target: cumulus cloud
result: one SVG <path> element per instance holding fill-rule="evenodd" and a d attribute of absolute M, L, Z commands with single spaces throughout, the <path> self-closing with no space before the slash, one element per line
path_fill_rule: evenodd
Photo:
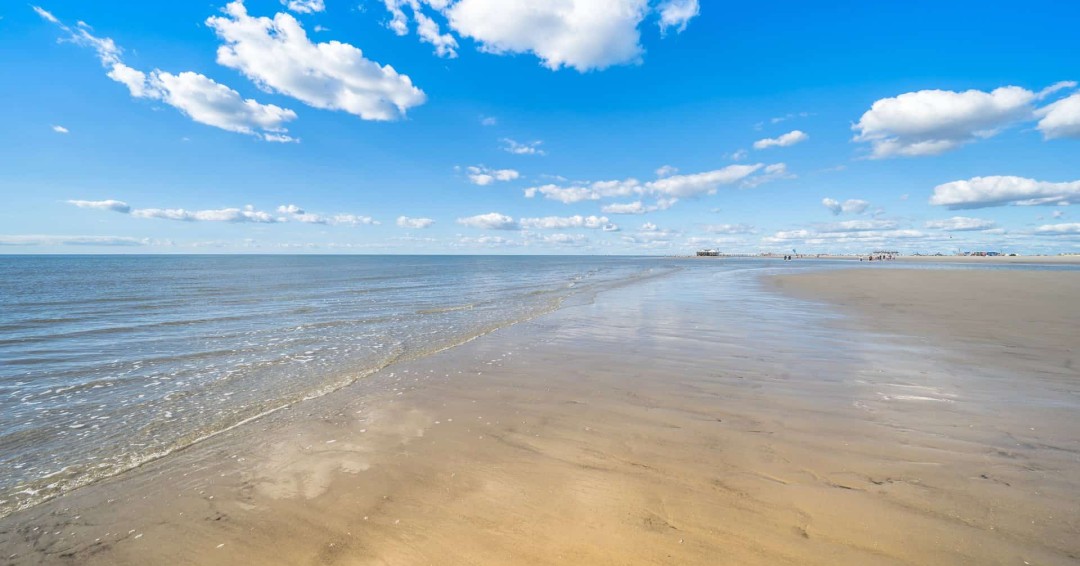
<path fill-rule="evenodd" d="M 567 217 L 550 216 L 539 218 L 524 218 L 520 219 L 519 223 L 522 228 L 529 229 L 571 229 L 576 228 L 599 229 L 606 231 L 618 231 L 618 227 L 610 222 L 607 217 L 591 215 L 587 216 L 576 215 Z"/>
<path fill-rule="evenodd" d="M 69 132 L 70 131 L 66 128 L 60 125 L 52 125 L 52 130 L 57 133 L 64 134 L 68 134 Z"/>
<path fill-rule="evenodd" d="M 393 120 L 402 117 L 409 108 L 422 104 L 426 99 L 424 93 L 413 85 L 409 77 L 398 73 L 392 66 L 379 64 L 364 57 L 361 50 L 349 44 L 336 41 L 312 43 L 298 21 L 288 13 L 277 13 L 274 18 L 250 16 L 241 0 L 235 0 L 223 9 L 224 16 L 209 17 L 206 22 L 224 43 L 217 51 L 217 63 L 241 72 L 263 90 L 284 94 L 317 108 L 344 111 L 366 120 Z"/>
<path fill-rule="evenodd" d="M 428 228 L 436 222 L 432 219 L 428 218 L 415 218 L 404 216 L 399 216 L 396 222 L 397 226 L 404 228 L 417 229 L 423 229 Z"/>
<path fill-rule="evenodd" d="M 868 201 L 857 199 L 849 199 L 842 202 L 831 198 L 824 198 L 821 203 L 835 215 L 843 213 L 848 213 L 861 214 L 866 211 L 870 204 Z"/>
<path fill-rule="evenodd" d="M 753 145 L 754 148 L 760 150 L 772 147 L 788 147 L 802 142 L 810 138 L 807 134 L 799 130 L 794 130 L 775 138 L 767 138 L 756 141 Z"/>
<path fill-rule="evenodd" d="M 401 36 L 409 32 L 408 8 L 417 24 L 417 31 L 423 41 L 439 45 L 430 39 L 437 36 L 444 45 L 457 47 L 452 33 L 475 40 L 480 50 L 492 54 L 532 53 L 549 69 L 572 68 L 582 72 L 602 69 L 615 65 L 639 63 L 644 51 L 640 43 L 640 25 L 653 10 L 647 0 L 563 0 L 559 2 L 537 2 L 529 0 L 383 0 L 392 18 L 388 26 Z M 656 7 L 662 31 L 671 28 L 681 31 L 698 12 L 698 0 L 664 0 Z M 450 30 L 443 34 L 433 20 L 434 15 L 444 21 Z M 424 32 L 424 20 L 430 21 L 430 31 Z M 439 55 L 449 56 L 449 49 L 444 49 Z"/>
<path fill-rule="evenodd" d="M 1036 233 L 1046 235 L 1080 235 L 1080 223 L 1065 223 L 1063 224 L 1043 225 L 1036 228 Z"/>
<path fill-rule="evenodd" d="M 324 0 L 282 0 L 282 4 L 292 11 L 305 14 L 325 11 L 325 7 Z"/>
<path fill-rule="evenodd" d="M 504 138 L 502 141 L 504 151 L 518 155 L 544 155 L 547 153 L 539 147 L 543 142 L 541 141 L 536 141 L 524 143 L 520 143 L 512 139 Z"/>
<path fill-rule="evenodd" d="M 658 9 L 660 15 L 659 24 L 662 34 L 666 32 L 669 28 L 675 28 L 677 33 L 683 32 L 686 28 L 690 20 L 699 15 L 700 11 L 699 0 L 665 0 L 659 4 Z"/>
<path fill-rule="evenodd" d="M 458 223 L 469 227 L 492 230 L 516 230 L 520 228 L 519 224 L 511 217 L 495 212 L 483 214 L 457 219 Z"/>
<path fill-rule="evenodd" d="M 931 205 L 946 206 L 951 209 L 969 209 L 1010 205 L 1064 205 L 1073 200 L 1080 200 L 1080 180 L 1069 182 L 1048 182 L 1014 176 L 986 176 L 951 182 L 936 186 L 929 201 Z"/>
<path fill-rule="evenodd" d="M 443 33 L 438 23 L 423 12 L 424 4 L 433 5 L 437 8 L 445 8 L 446 2 L 437 0 L 384 0 L 384 5 L 393 17 L 387 26 L 399 36 L 407 35 L 409 31 L 409 18 L 404 9 L 409 8 L 416 23 L 416 31 L 422 42 L 434 45 L 436 55 L 449 58 L 456 58 L 458 44 L 456 39 L 451 33 Z"/>
<path fill-rule="evenodd" d="M 1034 109 L 1036 103 L 1061 90 L 1076 87 L 1075 82 L 1061 82 L 1038 93 L 1016 86 L 1001 87 L 988 92 L 973 90 L 959 92 L 943 90 L 922 90 L 876 101 L 852 128 L 857 132 L 854 141 L 871 144 L 871 158 L 936 155 L 980 139 L 991 137 L 1012 124 L 1042 116 L 1039 128 L 1047 138 L 1075 135 L 1077 110 L 1080 106 L 1080 98 L 1070 101 L 1070 97 L 1038 110 Z"/>
<path fill-rule="evenodd" d="M 466 173 L 468 178 L 471 183 L 482 186 L 490 185 L 495 182 L 502 182 L 511 181 L 519 178 L 521 174 L 517 171 L 512 169 L 490 169 L 482 166 L 470 166 L 466 168 Z"/>
<path fill-rule="evenodd" d="M 762 163 L 752 165 L 731 165 L 720 169 L 693 174 L 671 175 L 647 182 L 642 182 L 633 178 L 621 180 L 598 181 L 570 186 L 563 186 L 552 184 L 528 188 L 523 192 L 528 199 L 538 195 L 568 204 L 589 200 L 600 200 L 606 198 L 641 196 L 653 196 L 664 201 L 668 207 L 678 199 L 714 194 L 721 186 L 734 184 L 746 179 L 751 175 L 766 167 Z M 627 205 L 610 205 L 603 211 L 609 213 L 638 213 L 644 210 L 644 206 L 631 203 Z M 662 205 L 658 202 L 658 209 Z"/>
<path fill-rule="evenodd" d="M 1041 118 L 1036 126 L 1046 139 L 1065 138 L 1080 138 L 1080 92 L 1057 101 L 1037 111 L 1037 116 Z"/>
<path fill-rule="evenodd" d="M 103 210 L 108 210 L 125 214 L 131 212 L 131 207 L 126 203 L 122 201 L 109 199 L 111 200 L 92 201 L 84 200 L 67 200 L 68 203 L 81 208 L 87 208 Z"/>
<path fill-rule="evenodd" d="M 481 126 L 496 126 L 498 123 L 498 118 L 491 116 L 483 116 L 480 120 Z"/>
<path fill-rule="evenodd" d="M 148 73 L 129 67 L 121 59 L 122 51 L 112 39 L 98 37 L 90 33 L 88 26 L 81 22 L 74 28 L 67 26 L 50 13 L 39 8 L 34 8 L 41 17 L 55 24 L 68 35 L 66 39 L 78 45 L 94 49 L 109 78 L 126 86 L 133 97 L 164 102 L 197 122 L 232 132 L 251 135 L 267 141 L 282 142 L 295 140 L 288 136 L 284 124 L 295 119 L 297 115 L 291 110 L 242 98 L 238 92 L 203 75 L 191 71 L 174 74 L 156 69 Z"/>
<path fill-rule="evenodd" d="M 981 231 L 995 228 L 996 224 L 994 221 L 983 219 L 968 217 L 957 216 L 946 219 L 926 221 L 925 226 L 928 228 L 938 229 L 948 231 Z"/>

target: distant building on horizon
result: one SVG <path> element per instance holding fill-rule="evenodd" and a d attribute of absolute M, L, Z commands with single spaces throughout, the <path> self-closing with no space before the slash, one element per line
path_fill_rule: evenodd
<path fill-rule="evenodd" d="M 715 249 L 705 249 L 703 250 L 698 250 L 696 253 L 697 256 L 702 257 L 718 257 L 720 254 L 719 250 Z"/>

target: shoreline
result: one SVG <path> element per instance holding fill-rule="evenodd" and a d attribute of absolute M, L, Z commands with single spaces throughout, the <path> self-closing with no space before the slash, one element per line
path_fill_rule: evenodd
<path fill-rule="evenodd" d="M 952 359 L 935 344 L 914 344 L 839 327 L 851 323 L 816 304 L 777 295 L 759 273 L 688 271 L 619 288 L 429 357 L 398 364 L 335 393 L 286 409 L 165 458 L 0 521 L 0 548 L 10 563 L 251 563 L 589 563 L 628 562 L 706 564 L 815 564 L 1004 562 L 1022 558 L 1062 565 L 1080 553 L 1065 535 L 1076 524 L 1067 507 L 1047 500 L 1070 484 L 1048 484 L 1040 502 L 1058 516 L 1058 526 L 1045 525 L 1023 498 L 1024 466 L 1046 465 L 1040 449 L 1016 449 L 998 428 L 1015 424 L 978 411 L 973 402 L 946 388 L 936 393 L 951 410 L 941 414 L 935 403 L 881 398 L 877 392 L 897 384 L 913 386 L 943 365 L 959 372 L 970 359 Z M 954 426 L 967 418 L 988 425 L 969 433 Z M 994 497 L 1011 504 L 999 509 L 989 505 Z M 940 545 L 940 536 L 952 537 L 956 545 Z"/>
<path fill-rule="evenodd" d="M 1080 265 L 1080 254 L 1067 255 L 1004 256 L 932 256 L 926 255 L 920 256 L 904 255 L 896 256 L 891 260 L 884 261 L 885 265 L 895 262 L 915 264 L 924 263 L 928 264 L 951 263 L 969 265 L 1037 264 L 1056 265 Z M 771 256 L 757 255 L 709 256 L 672 256 L 676 259 L 689 259 L 705 261 L 714 260 L 772 260 L 783 261 L 783 253 Z M 868 257 L 868 253 L 860 256 L 825 254 L 814 254 L 812 255 L 797 255 L 792 261 L 850 261 L 857 262 Z"/>

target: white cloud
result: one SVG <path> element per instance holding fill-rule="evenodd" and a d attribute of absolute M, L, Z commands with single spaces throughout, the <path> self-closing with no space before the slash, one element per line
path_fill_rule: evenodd
<path fill-rule="evenodd" d="M 865 244 L 886 243 L 896 240 L 925 239 L 929 237 L 926 233 L 916 230 L 906 229 L 902 230 L 830 231 L 799 230 L 779 231 L 773 235 L 762 239 L 763 243 L 770 244 L 786 244 L 799 243 L 815 245 L 816 244 L 826 244 L 835 245 L 849 243 Z"/>
<path fill-rule="evenodd" d="M 522 228 L 529 229 L 569 229 L 576 228 L 599 229 L 606 231 L 617 231 L 618 227 L 611 223 L 607 217 L 592 215 L 588 216 L 574 215 L 576 216 L 563 217 L 551 216 L 539 218 L 524 218 L 520 219 L 519 223 Z"/>
<path fill-rule="evenodd" d="M 546 155 L 545 151 L 538 147 L 544 142 L 540 141 L 536 141 L 524 143 L 520 143 L 512 139 L 504 138 L 502 141 L 504 151 L 519 155 Z"/>
<path fill-rule="evenodd" d="M 732 153 L 724 156 L 734 161 L 740 161 L 746 159 L 750 153 L 745 149 L 739 149 Z"/>
<path fill-rule="evenodd" d="M 1020 87 L 1006 86 L 987 92 L 972 90 L 961 92 L 941 90 L 922 90 L 876 101 L 853 127 L 857 134 L 853 140 L 872 144 L 872 158 L 933 155 L 948 151 L 981 138 L 987 138 L 997 134 L 1001 129 L 1019 121 L 1031 119 L 1034 111 L 1033 104 L 1048 92 L 1038 94 Z"/>
<path fill-rule="evenodd" d="M 377 225 L 380 223 L 369 216 L 365 216 L 350 214 L 344 214 L 324 215 L 307 212 L 302 208 L 294 204 L 280 205 L 276 211 L 297 222 L 312 224 L 331 225 L 349 225 L 353 226 L 362 225 Z M 279 218 L 278 221 L 285 221 L 287 218 Z"/>
<path fill-rule="evenodd" d="M 371 218 L 373 217 L 351 214 L 336 214 L 329 217 L 328 223 L 334 225 L 348 225 L 352 226 L 365 225 L 378 225 L 381 223 Z"/>
<path fill-rule="evenodd" d="M 946 206 L 952 209 L 968 209 L 1009 205 L 1067 204 L 1072 200 L 1080 200 L 1080 181 L 1066 182 L 1049 182 L 1013 176 L 988 176 L 950 182 L 936 187 L 929 201 L 932 205 Z"/>
<path fill-rule="evenodd" d="M 672 198 L 662 198 L 657 200 L 655 204 L 651 205 L 645 205 L 641 200 L 628 203 L 613 203 L 602 206 L 601 211 L 608 214 L 644 214 L 660 210 L 666 210 L 678 202 L 678 199 Z"/>
<path fill-rule="evenodd" d="M 1036 126 L 1046 139 L 1063 138 L 1080 138 L 1080 92 L 1057 101 L 1037 111 L 1036 115 L 1041 118 Z"/>
<path fill-rule="evenodd" d="M 579 234 L 554 233 L 556 234 L 533 234 L 527 235 L 527 243 L 536 243 L 550 245 L 576 247 L 585 245 L 589 243 L 587 236 Z"/>
<path fill-rule="evenodd" d="M 567 187 L 552 184 L 524 189 L 525 197 L 530 198 L 539 195 L 568 204 L 589 200 L 647 195 L 661 199 L 664 203 L 658 203 L 657 209 L 668 207 L 678 199 L 713 194 L 723 185 L 730 185 L 741 181 L 765 167 L 762 163 L 753 165 L 732 165 L 716 170 L 693 174 L 672 175 L 644 183 L 633 178 L 621 180 L 599 181 Z M 624 206 L 610 205 L 603 210 L 608 213 L 638 213 L 644 209 L 632 203 Z M 773 166 L 773 173 L 778 170 Z"/>
<path fill-rule="evenodd" d="M 237 92 L 200 74 L 192 72 L 183 72 L 176 75 L 155 70 L 147 84 L 152 93 L 148 98 L 158 98 L 180 110 L 194 121 L 236 133 L 255 134 L 266 141 L 283 142 L 296 141 L 284 133 L 282 124 L 296 118 L 295 112 L 272 105 L 260 104 L 251 99 L 243 100 Z M 256 130 L 262 130 L 263 134 L 257 134 Z"/>
<path fill-rule="evenodd" d="M 457 222 L 463 225 L 475 228 L 494 230 L 515 230 L 519 229 L 518 223 L 511 217 L 493 211 L 492 213 L 482 214 L 464 218 L 459 218 Z"/>
<path fill-rule="evenodd" d="M 553 70 L 568 66 L 582 72 L 622 64 L 639 62 L 643 52 L 638 27 L 648 12 L 646 0 L 565 0 L 558 2 L 536 2 L 529 0 L 461 0 L 447 3 L 442 11 L 452 29 L 460 35 L 477 40 L 482 51 L 498 54 L 511 53 L 534 53 L 544 66 Z"/>
<path fill-rule="evenodd" d="M 675 27 L 677 34 L 685 30 L 690 20 L 697 16 L 700 13 L 699 0 L 664 0 L 658 7 L 660 18 L 659 24 L 662 34 L 666 32 L 668 28 Z"/>
<path fill-rule="evenodd" d="M 786 164 L 782 163 L 778 163 L 768 165 L 762 170 L 762 174 L 745 179 L 740 185 L 745 188 L 753 188 L 776 180 L 787 179 L 793 179 L 797 177 L 787 170 Z"/>
<path fill-rule="evenodd" d="M 605 205 L 601 207 L 602 212 L 609 214 L 644 214 L 651 211 L 640 200 L 628 203 L 614 203 Z"/>
<path fill-rule="evenodd" d="M 52 125 L 52 130 L 57 133 L 64 134 L 68 134 L 69 130 L 66 128 L 62 126 L 58 125 Z"/>
<path fill-rule="evenodd" d="M 413 218 L 405 216 L 399 216 L 396 222 L 397 226 L 404 228 L 417 229 L 424 229 L 431 226 L 436 222 L 432 219 L 428 218 Z"/>
<path fill-rule="evenodd" d="M 423 42 L 431 44 L 435 47 L 435 54 L 441 57 L 454 58 L 458 55 L 456 51 L 458 44 L 453 34 L 442 32 L 438 24 L 430 17 L 423 12 L 423 4 L 433 5 L 437 8 L 445 8 L 448 2 L 437 0 L 382 0 L 386 8 L 391 14 L 392 20 L 386 25 L 399 36 L 407 35 L 409 31 L 408 23 L 409 19 L 404 10 L 405 6 L 409 8 L 416 22 L 417 34 Z"/>
<path fill-rule="evenodd" d="M 462 236 L 458 238 L 456 245 L 460 247 L 465 246 L 502 247 L 514 247 L 522 245 L 521 242 L 509 239 L 499 236 L 492 236 L 487 235 L 478 237 L 468 237 Z"/>
<path fill-rule="evenodd" d="M 131 211 L 131 207 L 126 203 L 122 201 L 109 199 L 111 200 L 94 201 L 82 200 L 67 200 L 68 203 L 80 208 L 87 208 L 103 210 L 108 210 L 126 214 Z"/>
<path fill-rule="evenodd" d="M 810 138 L 807 133 L 798 130 L 794 130 L 775 138 L 767 138 L 756 141 L 753 145 L 754 148 L 760 150 L 772 147 L 788 147 L 802 142 Z"/>
<path fill-rule="evenodd" d="M 733 184 L 746 178 L 763 167 L 760 163 L 755 165 L 732 165 L 719 169 L 695 174 L 683 175 L 674 175 L 645 184 L 645 193 L 655 194 L 678 198 L 698 196 L 708 194 L 714 194 L 720 186 Z"/>
<path fill-rule="evenodd" d="M 657 169 L 656 169 L 655 173 L 658 178 L 666 177 L 678 173 L 678 168 L 668 165 L 664 165 Z"/>
<path fill-rule="evenodd" d="M 6 236 L 0 235 L 0 245 L 19 246 L 139 246 L 151 244 L 152 240 L 145 238 L 120 237 L 106 236 L 66 236 L 44 235 L 22 235 Z"/>
<path fill-rule="evenodd" d="M 1054 219 L 1061 218 L 1064 216 L 1064 212 L 1059 210 L 1056 210 L 1051 213 L 1051 215 Z"/>
<path fill-rule="evenodd" d="M 37 6 L 30 6 L 39 16 L 48 21 L 55 24 L 59 24 L 60 22 L 52 13 L 45 10 Z"/>
<path fill-rule="evenodd" d="M 156 209 L 152 208 L 131 210 L 130 214 L 135 217 L 164 219 L 189 222 L 200 221 L 238 223 L 275 223 L 281 220 L 266 212 L 256 210 L 250 205 L 243 208 L 233 208 L 202 210 L 170 209 Z"/>
<path fill-rule="evenodd" d="M 1066 223 L 1062 224 L 1044 225 L 1038 227 L 1035 231 L 1039 234 L 1050 235 L 1080 235 L 1080 223 Z"/>
<path fill-rule="evenodd" d="M 282 0 L 282 4 L 286 6 L 289 10 L 300 13 L 313 13 L 325 11 L 325 7 L 324 0 Z"/>
<path fill-rule="evenodd" d="M 456 58 L 457 54 L 456 50 L 458 46 L 457 42 L 453 35 L 446 33 L 442 33 L 437 23 L 432 19 L 420 12 L 414 14 L 417 24 L 417 33 L 421 40 L 434 46 L 436 54 L 441 57 L 452 58 Z"/>
<path fill-rule="evenodd" d="M 968 217 L 955 216 L 947 219 L 926 221 L 925 226 L 928 228 L 938 229 L 948 231 L 979 231 L 992 229 L 996 226 L 995 222 L 990 220 Z"/>
<path fill-rule="evenodd" d="M 776 124 L 796 118 L 802 118 L 811 116 L 812 114 L 808 112 L 800 112 L 796 113 L 789 113 L 782 116 L 774 117 L 769 120 L 771 124 Z"/>
<path fill-rule="evenodd" d="M 716 234 L 732 235 L 741 234 L 749 234 L 757 232 L 754 227 L 746 224 L 721 224 L 719 225 L 708 225 L 704 227 L 705 231 Z"/>
<path fill-rule="evenodd" d="M 200 221 L 238 223 L 282 223 L 290 220 L 303 223 L 329 225 L 378 225 L 379 222 L 368 216 L 349 214 L 322 215 L 308 212 L 294 204 L 282 205 L 277 208 L 278 216 L 259 210 L 250 205 L 240 208 L 231 208 L 200 210 L 190 210 L 179 208 L 148 208 L 134 209 L 124 202 L 115 200 L 94 201 L 78 200 L 69 200 L 68 202 L 78 207 L 113 211 L 141 218 L 151 218 L 190 222 Z"/>
<path fill-rule="evenodd" d="M 470 166 L 466 168 L 467 177 L 471 183 L 482 186 L 490 185 L 495 182 L 505 182 L 514 180 L 520 178 L 520 173 L 512 169 L 490 169 L 482 166 Z"/>
<path fill-rule="evenodd" d="M 851 199 L 841 202 L 831 198 L 824 198 L 821 203 L 835 215 L 843 213 L 850 213 L 861 214 L 866 211 L 870 204 L 868 201 L 857 199 Z"/>
<path fill-rule="evenodd" d="M 402 117 L 409 108 L 422 104 L 426 99 L 424 93 L 413 85 L 409 77 L 400 74 L 389 65 L 381 65 L 364 57 L 361 50 L 349 44 L 336 41 L 313 44 L 298 21 L 288 13 L 278 13 L 273 18 L 249 16 L 242 1 L 238 0 L 228 4 L 224 9 L 225 16 L 209 17 L 206 22 L 225 43 L 218 48 L 217 61 L 224 66 L 238 70 L 264 90 L 285 94 L 316 108 L 345 111 L 367 120 L 393 120 Z"/>
<path fill-rule="evenodd" d="M 194 121 L 229 131 L 252 135 L 268 141 L 296 141 L 287 135 L 284 124 L 297 118 L 294 111 L 269 104 L 261 104 L 251 99 L 243 99 L 238 92 L 203 75 L 191 71 L 174 74 L 158 70 L 145 73 L 128 66 L 121 61 L 122 50 L 109 38 L 99 38 L 90 33 L 84 23 L 74 29 L 62 23 L 50 13 L 36 8 L 40 16 L 58 26 L 69 35 L 68 40 L 78 45 L 94 49 L 102 65 L 106 68 L 108 77 L 127 86 L 133 97 L 162 101 L 179 110 Z"/>
<path fill-rule="evenodd" d="M 681 233 L 674 230 L 660 228 L 656 225 L 650 222 L 645 222 L 635 233 L 624 235 L 621 239 L 625 242 L 651 248 L 665 248 L 670 246 L 675 238 L 679 237 Z"/>
<path fill-rule="evenodd" d="M 480 120 L 481 126 L 495 126 L 498 124 L 498 120 L 496 117 L 488 116 L 483 116 Z"/>
<path fill-rule="evenodd" d="M 398 35 L 409 34 L 410 14 L 421 40 L 434 45 L 439 56 L 455 56 L 457 41 L 454 35 L 474 39 L 481 51 L 493 54 L 533 53 L 549 69 L 572 68 L 582 72 L 602 69 L 615 65 L 640 63 L 644 50 L 640 43 L 640 25 L 651 13 L 657 13 L 662 36 L 671 27 L 680 33 L 699 12 L 699 0 L 660 0 L 650 7 L 650 0 L 565 0 L 542 2 L 530 0 L 382 0 L 392 19 L 386 25 Z M 449 30 L 444 34 L 435 21 L 436 16 L 445 23 Z"/>
<path fill-rule="evenodd" d="M 890 220 L 850 220 L 827 224 L 822 227 L 820 231 L 831 233 L 854 232 L 860 232 L 878 230 L 893 230 L 898 228 L 898 223 Z"/>

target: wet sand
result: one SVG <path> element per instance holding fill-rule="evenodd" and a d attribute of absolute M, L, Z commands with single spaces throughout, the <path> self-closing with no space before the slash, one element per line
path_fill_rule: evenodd
<path fill-rule="evenodd" d="M 857 304 L 841 305 L 840 316 L 822 303 L 838 277 L 870 305 L 883 282 L 857 269 L 760 281 L 757 270 L 721 273 L 691 271 L 617 290 L 427 358 L 392 367 L 337 393 L 300 404 L 133 471 L 0 520 L 0 561 L 15 564 L 1030 564 L 1070 564 L 1080 560 L 1080 432 L 1075 417 L 1080 384 L 1071 365 L 1050 366 L 1046 359 L 1070 359 L 1076 345 L 1065 337 L 1043 338 L 1040 329 L 1076 324 L 1075 311 L 1039 307 L 1040 297 L 1077 299 L 1076 274 L 1067 273 L 1069 284 L 1002 276 L 1004 288 L 1029 290 L 1022 308 L 1030 339 L 1012 345 L 1018 353 L 1039 349 L 1039 355 L 998 366 L 976 348 L 989 321 L 1010 329 L 1009 311 L 986 311 L 978 301 L 950 301 L 951 316 L 978 322 L 933 331 L 910 322 L 863 316 Z M 979 273 L 954 283 L 980 298 Z M 890 295 L 898 306 L 924 299 L 901 288 Z M 813 301 L 776 294 L 777 285 Z M 926 316 L 913 306 L 911 321 Z"/>

